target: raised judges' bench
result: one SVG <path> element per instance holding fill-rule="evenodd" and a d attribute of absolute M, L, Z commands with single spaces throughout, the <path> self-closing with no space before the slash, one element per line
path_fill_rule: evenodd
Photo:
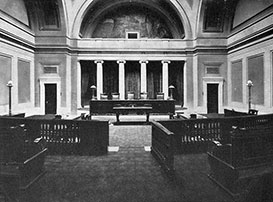
<path fill-rule="evenodd" d="M 90 100 L 90 115 L 99 114 L 116 113 L 116 110 L 113 108 L 117 106 L 124 107 L 133 107 L 131 106 L 140 107 L 149 106 L 153 109 L 149 110 L 149 113 L 164 114 L 168 114 L 172 119 L 175 112 L 175 100 L 163 100 L 150 99 L 146 100 Z"/>

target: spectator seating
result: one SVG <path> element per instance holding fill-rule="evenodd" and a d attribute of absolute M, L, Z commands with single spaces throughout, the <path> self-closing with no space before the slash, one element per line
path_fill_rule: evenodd
<path fill-rule="evenodd" d="M 235 127 L 231 133 L 230 141 L 226 142 L 217 141 L 213 141 L 210 146 L 208 153 L 208 158 L 211 169 L 209 176 L 212 179 L 234 197 L 239 197 L 248 191 L 256 180 L 256 179 L 261 177 L 265 174 L 272 173 L 273 171 L 273 127 L 271 127 L 243 128 Z"/>

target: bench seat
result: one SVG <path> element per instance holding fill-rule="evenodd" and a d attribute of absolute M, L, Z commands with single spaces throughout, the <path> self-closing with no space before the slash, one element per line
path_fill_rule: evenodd
<path fill-rule="evenodd" d="M 248 192 L 248 191 L 260 177 L 273 172 L 273 127 L 266 128 L 262 127 L 261 128 L 251 129 L 236 128 L 231 133 L 231 142 L 227 143 L 223 143 L 215 141 L 210 144 L 208 154 L 208 158 L 210 169 L 209 177 L 234 197 L 240 197 Z"/>

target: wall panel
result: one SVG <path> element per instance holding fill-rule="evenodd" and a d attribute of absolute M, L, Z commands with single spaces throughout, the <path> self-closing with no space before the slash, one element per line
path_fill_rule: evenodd
<path fill-rule="evenodd" d="M 31 92 L 30 87 L 30 62 L 21 60 L 18 60 L 18 103 L 25 103 L 30 102 L 30 96 Z"/>
<path fill-rule="evenodd" d="M 232 90 L 232 101 L 235 102 L 241 102 L 243 101 L 242 92 L 242 60 L 240 60 L 238 61 L 232 62 L 231 67 L 231 72 Z"/>
<path fill-rule="evenodd" d="M 0 55 L 0 89 L 0 105 L 4 105 L 8 104 L 8 87 L 6 85 L 11 78 L 11 57 L 3 56 L 5 55 Z"/>
<path fill-rule="evenodd" d="M 255 104 L 263 105 L 264 103 L 264 56 L 262 55 L 255 55 L 257 56 L 249 57 L 248 60 L 248 80 L 250 80 L 253 82 L 253 86 L 251 91 L 252 93 L 252 103 Z"/>

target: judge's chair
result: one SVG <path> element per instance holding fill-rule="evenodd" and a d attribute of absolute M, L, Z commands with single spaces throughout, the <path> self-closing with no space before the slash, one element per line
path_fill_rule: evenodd
<path fill-rule="evenodd" d="M 160 100 L 164 100 L 164 93 L 162 92 L 158 92 L 156 95 L 156 99 Z"/>
<path fill-rule="evenodd" d="M 140 92 L 140 99 L 143 100 L 147 100 L 148 98 L 148 96 L 146 92 L 142 92 L 141 94 Z"/>
<path fill-rule="evenodd" d="M 120 98 L 120 97 L 119 93 L 112 93 L 112 100 L 119 100 Z"/>
<path fill-rule="evenodd" d="M 100 99 L 103 100 L 108 100 L 108 95 L 106 93 L 102 93 L 101 95 L 100 93 Z"/>
<path fill-rule="evenodd" d="M 127 99 L 130 100 L 134 100 L 134 92 L 128 92 L 127 95 Z"/>

